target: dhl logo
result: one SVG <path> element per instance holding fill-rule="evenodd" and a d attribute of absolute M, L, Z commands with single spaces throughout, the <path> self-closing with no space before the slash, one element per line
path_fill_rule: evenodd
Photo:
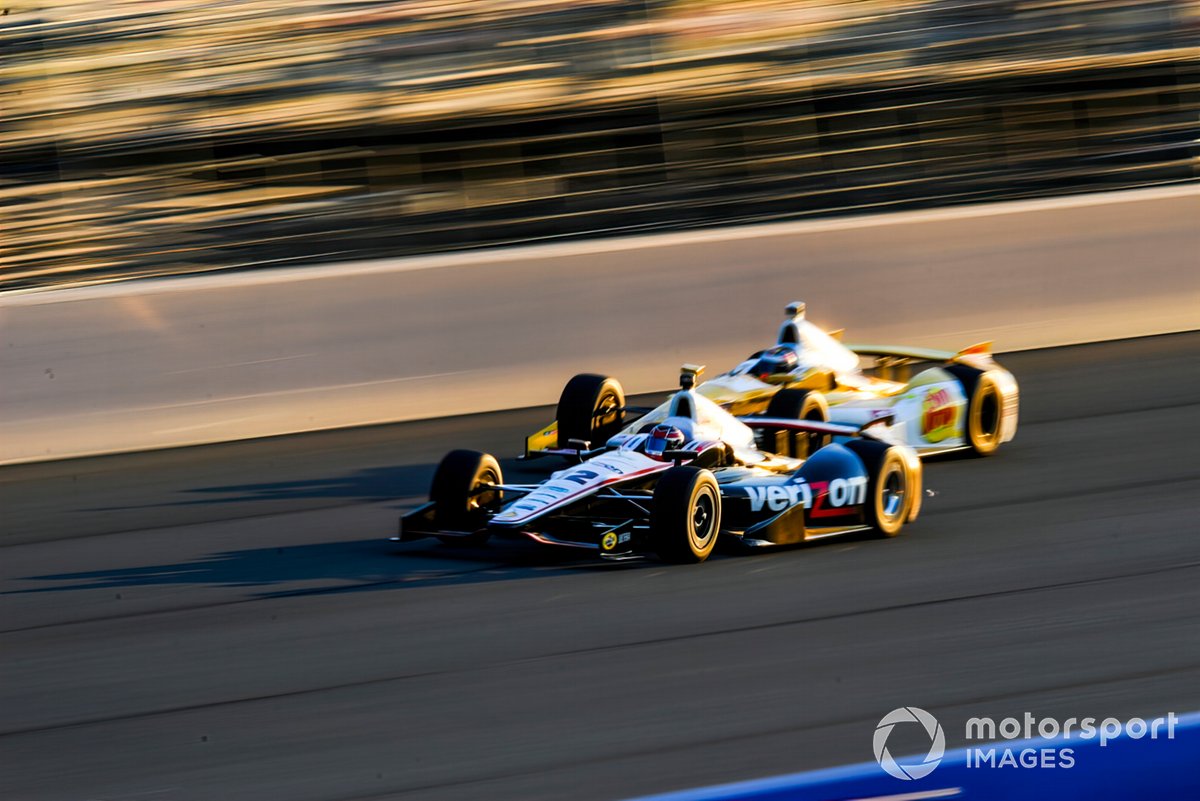
<path fill-rule="evenodd" d="M 921 423 L 921 434 L 928 442 L 939 442 L 953 435 L 957 428 L 958 408 L 954 403 L 950 394 L 944 387 L 930 390 L 923 401 Z"/>

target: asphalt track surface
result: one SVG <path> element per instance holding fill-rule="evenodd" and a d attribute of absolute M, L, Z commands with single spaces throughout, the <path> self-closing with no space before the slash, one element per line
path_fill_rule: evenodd
<path fill-rule="evenodd" d="M 927 466 L 928 497 L 922 519 L 896 540 L 844 539 L 747 556 L 723 555 L 701 566 L 594 565 L 532 548 L 451 549 L 431 543 L 388 544 L 397 516 L 422 496 L 435 461 L 449 447 L 466 446 L 512 455 L 547 410 L 528 410 L 151 453 L 0 469 L 0 799 L 46 799 L 606 799 L 868 760 L 876 721 L 895 706 L 918 705 L 939 716 L 954 747 L 969 716 L 1147 716 L 1200 709 L 1200 440 L 1200 333 L 1012 354 L 1004 360 L 1021 379 L 1023 415 L 1018 439 L 991 459 L 947 459 Z"/>

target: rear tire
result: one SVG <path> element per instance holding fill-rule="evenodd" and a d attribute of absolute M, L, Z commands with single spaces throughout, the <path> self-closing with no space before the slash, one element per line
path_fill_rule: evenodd
<path fill-rule="evenodd" d="M 766 417 L 822 422 L 829 422 L 829 409 L 827 400 L 821 392 L 813 390 L 785 389 L 780 390 L 771 398 L 766 411 Z M 807 458 L 830 441 L 829 435 L 799 432 L 779 432 L 768 430 L 768 446 L 773 445 L 780 440 L 779 434 L 783 433 L 787 443 L 785 455 L 795 458 Z"/>
<path fill-rule="evenodd" d="M 570 439 L 589 441 L 593 447 L 601 445 L 618 432 L 623 424 L 625 399 L 621 383 L 610 377 L 592 374 L 581 374 L 573 377 L 564 388 L 559 400 L 556 414 L 558 435 L 558 447 L 565 448 Z"/>
<path fill-rule="evenodd" d="M 483 484 L 503 484 L 503 476 L 498 462 L 492 455 L 476 451 L 459 449 L 452 451 L 445 456 L 436 470 L 430 490 L 430 498 L 435 504 L 434 519 L 438 529 L 475 532 L 469 536 L 437 536 L 444 543 L 454 545 L 483 545 L 491 534 L 486 528 L 488 508 L 497 509 L 502 502 L 502 492 L 475 493 L 475 489 Z"/>
<path fill-rule="evenodd" d="M 1001 444 L 1003 417 L 1003 397 L 999 383 L 992 372 L 984 372 L 962 365 L 951 365 L 946 368 L 962 385 L 968 400 L 967 413 L 963 428 L 965 440 L 976 455 L 985 456 L 993 454 Z"/>
<path fill-rule="evenodd" d="M 893 537 L 899 534 L 911 511 L 920 489 L 919 481 L 915 481 L 909 476 L 908 461 L 900 448 L 877 442 L 855 440 L 845 444 L 863 460 L 868 475 L 867 494 L 863 509 L 865 522 L 881 537 Z"/>
<path fill-rule="evenodd" d="M 651 519 L 651 536 L 655 551 L 662 560 L 671 563 L 699 563 L 708 558 L 715 546 L 720 531 L 721 505 L 720 492 L 715 478 L 709 470 L 687 466 L 679 466 L 666 471 L 659 480 L 654 491 Z"/>

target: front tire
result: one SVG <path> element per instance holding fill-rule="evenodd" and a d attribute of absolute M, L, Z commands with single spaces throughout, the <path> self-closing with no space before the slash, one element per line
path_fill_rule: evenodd
<path fill-rule="evenodd" d="M 558 435 L 558 447 L 565 448 L 570 439 L 589 441 L 593 446 L 602 444 L 618 432 L 623 424 L 625 399 L 622 385 L 614 378 L 592 374 L 581 374 L 573 377 L 564 388 L 559 400 L 556 414 Z"/>
<path fill-rule="evenodd" d="M 476 451 L 459 449 L 452 451 L 445 456 L 436 470 L 430 490 L 430 498 L 435 504 L 434 520 L 438 529 L 474 532 L 468 536 L 437 536 L 444 543 L 454 545 L 483 545 L 491 534 L 486 528 L 488 509 L 497 509 L 502 502 L 502 492 L 476 492 L 477 488 L 486 484 L 503 484 L 503 477 L 499 463 L 492 455 Z"/>
<path fill-rule="evenodd" d="M 910 475 L 909 462 L 901 448 L 877 442 L 856 440 L 847 443 L 847 447 L 854 451 L 863 462 L 868 474 L 867 492 L 863 510 L 865 523 L 879 535 L 885 537 L 893 537 L 899 534 L 905 522 L 912 516 L 914 503 L 919 502 L 920 480 Z"/>
<path fill-rule="evenodd" d="M 821 392 L 813 390 L 785 389 L 780 390 L 771 398 L 766 411 L 766 416 L 781 419 L 828 422 L 829 418 L 828 401 Z M 782 433 L 786 441 L 785 454 L 794 458 L 807 458 L 830 441 L 829 435 L 812 433 L 778 432 L 770 431 L 767 437 L 773 437 L 774 441 L 768 443 L 768 450 L 773 450 L 777 447 Z"/>
<path fill-rule="evenodd" d="M 706 560 L 715 547 L 720 529 L 721 511 L 720 492 L 715 478 L 709 470 L 687 466 L 679 466 L 666 471 L 659 480 L 654 491 L 651 524 L 652 543 L 657 554 L 664 561 L 672 563 L 698 563 Z"/>

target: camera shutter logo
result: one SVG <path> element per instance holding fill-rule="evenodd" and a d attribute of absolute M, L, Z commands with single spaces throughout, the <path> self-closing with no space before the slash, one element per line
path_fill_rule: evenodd
<path fill-rule="evenodd" d="M 928 775 L 939 765 L 945 750 L 945 738 L 942 728 L 935 717 L 925 710 L 915 707 L 904 707 L 893 710 L 883 717 L 876 728 L 873 740 L 874 753 L 877 761 L 883 770 L 893 777 L 903 780 L 918 780 Z M 900 723 L 920 723 L 931 739 L 929 751 L 922 761 L 908 764 L 900 764 L 892 756 L 886 747 L 888 738 L 893 728 Z"/>

